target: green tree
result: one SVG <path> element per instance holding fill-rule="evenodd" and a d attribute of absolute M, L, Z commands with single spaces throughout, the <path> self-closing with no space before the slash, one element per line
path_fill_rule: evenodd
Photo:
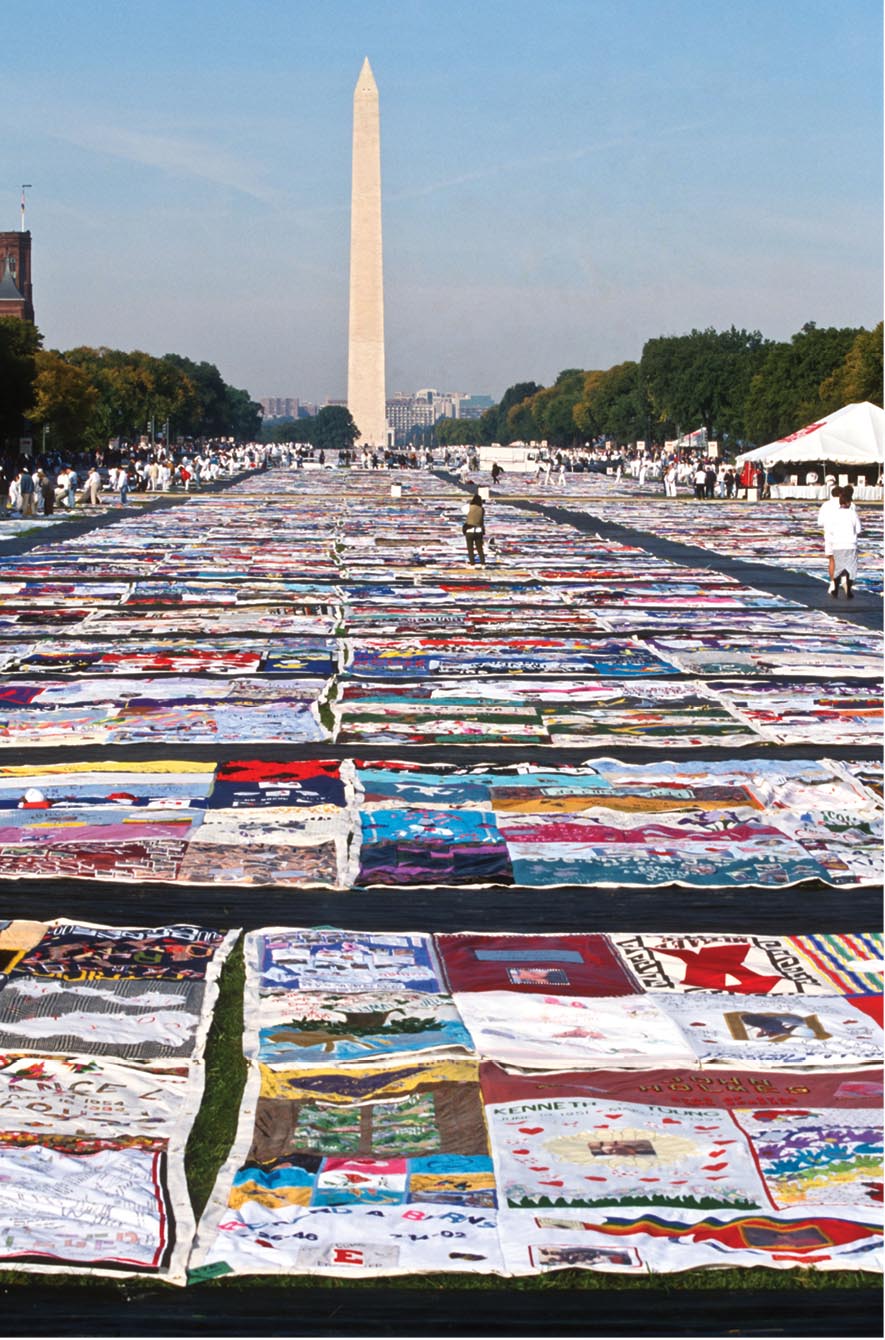
<path fill-rule="evenodd" d="M 623 444 L 645 437 L 651 413 L 651 406 L 642 381 L 639 363 L 629 361 L 616 365 L 604 372 L 592 372 L 585 374 L 581 399 L 575 404 L 573 414 L 576 425 L 584 436 L 597 435 L 611 436 Z"/>
<path fill-rule="evenodd" d="M 194 387 L 196 399 L 191 415 L 181 418 L 181 432 L 189 436 L 219 437 L 231 434 L 227 387 L 218 369 L 214 364 L 204 361 L 200 363 L 178 354 L 165 354 L 163 360 L 186 375 Z"/>
<path fill-rule="evenodd" d="M 241 441 L 255 441 L 259 435 L 261 424 L 261 405 L 252 400 L 247 391 L 228 386 L 226 386 L 226 401 L 227 435 L 231 435 Z"/>
<path fill-rule="evenodd" d="M 481 428 L 479 419 L 464 419 L 442 418 L 436 422 L 434 432 L 436 441 L 440 446 L 477 445 L 481 440 Z"/>
<path fill-rule="evenodd" d="M 104 446 L 110 437 L 134 438 L 146 431 L 146 425 L 154 410 L 156 387 L 150 356 L 139 351 L 129 353 L 104 347 L 94 348 L 82 346 L 65 353 L 64 358 L 73 366 L 82 370 L 99 392 L 99 400 L 88 431 L 88 445 L 93 447 Z"/>
<path fill-rule="evenodd" d="M 528 400 L 542 389 L 536 382 L 525 382 L 512 385 L 504 393 L 500 402 L 483 413 L 480 419 L 480 441 L 484 443 L 500 442 L 505 443 L 522 435 L 518 432 L 510 432 L 509 416 L 514 407 Z"/>
<path fill-rule="evenodd" d="M 71 364 L 57 351 L 40 351 L 36 355 L 36 376 L 34 386 L 34 406 L 30 417 L 39 426 L 48 425 L 51 429 L 53 446 L 80 449 L 89 436 L 100 400 L 100 393 L 85 369 Z"/>
<path fill-rule="evenodd" d="M 759 368 L 751 380 L 745 403 L 745 422 L 747 435 L 754 442 L 762 444 L 779 439 L 818 419 L 828 411 L 821 393 L 822 384 L 840 368 L 860 332 L 853 328 L 819 328 L 810 321 L 789 342 L 770 345 Z"/>
<path fill-rule="evenodd" d="M 15 317 L 1 317 L 0 322 L 0 441 L 9 438 L 17 441 L 23 427 L 22 418 L 32 408 L 36 375 L 36 355 L 42 344 L 42 336 L 34 325 Z"/>
<path fill-rule="evenodd" d="M 514 386 L 508 386 L 497 405 L 497 433 L 501 442 L 511 442 L 520 437 L 523 441 L 534 436 L 536 427 L 534 414 L 531 409 L 531 398 L 544 388 L 537 382 L 516 382 Z"/>
<path fill-rule="evenodd" d="M 522 441 L 526 442 L 534 440 L 538 437 L 538 430 L 534 412 L 532 397 L 528 397 L 510 406 L 505 415 L 505 425 L 502 437 L 504 442 Z"/>
<path fill-rule="evenodd" d="M 326 451 L 351 450 L 360 432 L 348 409 L 343 406 L 332 405 L 322 407 L 312 421 L 311 439 L 315 448 Z"/>
<path fill-rule="evenodd" d="M 145 433 L 152 418 L 158 431 L 168 421 L 176 436 L 231 437 L 254 440 L 260 428 L 260 408 L 245 391 L 226 385 L 214 364 L 200 363 L 172 353 L 159 358 L 138 350 L 129 352 L 107 348 L 82 346 L 61 356 L 71 367 L 79 370 L 95 388 L 99 396 L 85 435 L 86 444 L 94 448 L 105 444 L 112 436 L 133 440 Z"/>
<path fill-rule="evenodd" d="M 820 388 L 821 401 L 827 413 L 831 413 L 847 404 L 865 402 L 883 405 L 883 325 L 881 321 L 872 331 L 860 330 L 846 354 L 841 365 L 824 380 Z"/>
<path fill-rule="evenodd" d="M 437 420 L 433 430 L 438 446 L 476 446 L 480 440 L 480 419 L 460 419 L 442 418 Z"/>
<path fill-rule="evenodd" d="M 711 436 L 738 438 L 746 432 L 745 407 L 751 380 L 761 365 L 769 346 L 758 331 L 739 330 L 732 326 L 728 331 L 718 332 L 712 328 L 691 331 L 688 335 L 659 337 L 648 341 L 643 348 L 640 364 L 640 376 L 650 401 L 655 422 L 673 421 L 683 430 L 704 426 Z"/>
<path fill-rule="evenodd" d="M 580 433 L 573 413 L 583 393 L 585 373 L 578 369 L 568 369 L 561 372 L 552 386 L 538 391 L 531 399 L 532 411 L 539 435 L 552 445 L 560 447 L 575 445 Z"/>
<path fill-rule="evenodd" d="M 309 418 L 286 418 L 270 423 L 265 423 L 260 429 L 260 440 L 265 442 L 311 443 L 312 426 L 313 420 Z"/>

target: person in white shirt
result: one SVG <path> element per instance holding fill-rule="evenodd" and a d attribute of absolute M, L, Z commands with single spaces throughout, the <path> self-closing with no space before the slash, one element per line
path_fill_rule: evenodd
<path fill-rule="evenodd" d="M 837 486 L 832 488 L 830 498 L 824 501 L 818 511 L 817 524 L 824 532 L 824 553 L 828 560 L 829 594 L 833 595 L 837 592 L 834 580 L 835 572 L 833 552 L 831 542 L 827 532 L 827 521 L 830 516 L 839 511 L 841 488 Z"/>
<path fill-rule="evenodd" d="M 848 599 L 853 597 L 852 585 L 857 576 L 857 542 L 861 529 L 859 517 L 853 503 L 853 488 L 847 485 L 840 491 L 839 506 L 826 517 L 825 539 L 829 542 L 834 568 L 834 576 L 830 584 L 830 594 L 837 597 L 840 584 Z"/>

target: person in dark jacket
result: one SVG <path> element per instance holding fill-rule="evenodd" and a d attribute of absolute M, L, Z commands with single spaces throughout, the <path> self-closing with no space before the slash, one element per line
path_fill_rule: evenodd
<path fill-rule="evenodd" d="M 704 495 L 705 499 L 713 499 L 715 495 L 715 487 L 717 476 L 716 466 L 709 460 L 705 466 L 705 478 Z"/>
<path fill-rule="evenodd" d="M 468 561 L 472 566 L 477 559 L 480 564 L 485 565 L 484 546 L 484 506 L 483 501 L 479 494 L 475 493 L 471 499 L 463 528 L 467 547 Z"/>
<path fill-rule="evenodd" d="M 35 477 L 35 484 L 42 499 L 43 515 L 51 515 L 54 510 L 55 488 L 42 468 L 37 470 Z"/>
<path fill-rule="evenodd" d="M 33 516 L 35 512 L 35 489 L 34 480 L 28 468 L 24 467 L 20 473 L 20 484 L 22 504 L 21 509 L 22 516 Z"/>

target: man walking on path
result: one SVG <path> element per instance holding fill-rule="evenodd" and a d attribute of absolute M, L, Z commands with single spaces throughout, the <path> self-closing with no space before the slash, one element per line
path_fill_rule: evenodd
<path fill-rule="evenodd" d="M 842 490 L 838 485 L 832 488 L 830 498 L 824 501 L 818 512 L 817 523 L 824 533 L 824 553 L 828 560 L 829 594 L 834 595 L 836 591 L 835 580 L 835 568 L 831 537 L 828 533 L 828 520 L 840 509 L 840 497 Z"/>
<path fill-rule="evenodd" d="M 847 485 L 841 489 L 837 507 L 826 517 L 825 546 L 831 550 L 833 573 L 828 593 L 836 598 L 840 584 L 847 598 L 853 598 L 852 586 L 857 574 L 857 542 L 861 529 L 859 517 L 853 503 L 853 487 Z"/>
<path fill-rule="evenodd" d="M 484 546 L 484 504 L 480 495 L 476 492 L 471 499 L 468 509 L 463 529 L 467 545 L 468 563 L 473 565 L 478 557 L 480 565 L 485 565 Z"/>

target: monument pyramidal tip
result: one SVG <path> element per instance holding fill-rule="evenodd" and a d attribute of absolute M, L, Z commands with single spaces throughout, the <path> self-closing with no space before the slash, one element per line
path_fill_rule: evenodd
<path fill-rule="evenodd" d="M 378 90 L 368 58 L 364 60 L 354 92 L 352 178 L 347 406 L 359 430 L 357 445 L 383 447 L 389 442 L 386 415 L 380 149 L 380 119 Z"/>

